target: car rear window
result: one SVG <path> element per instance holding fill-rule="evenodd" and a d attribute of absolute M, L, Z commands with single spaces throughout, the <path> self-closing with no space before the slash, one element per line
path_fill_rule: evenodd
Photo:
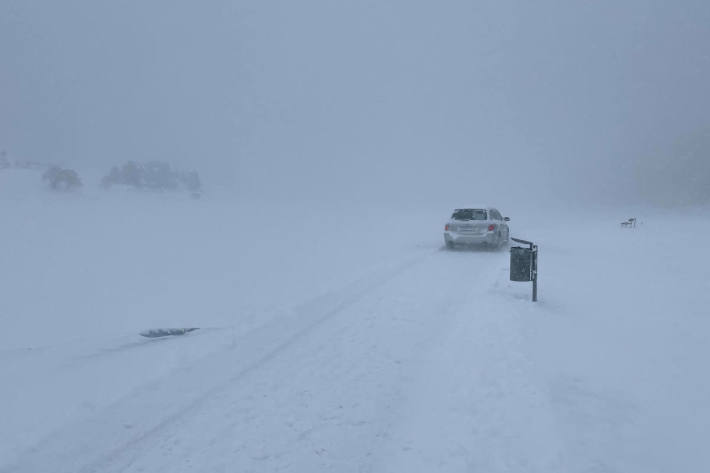
<path fill-rule="evenodd" d="M 472 220 L 487 220 L 487 214 L 486 210 L 478 209 L 456 209 L 452 215 L 452 219 L 465 221 Z"/>

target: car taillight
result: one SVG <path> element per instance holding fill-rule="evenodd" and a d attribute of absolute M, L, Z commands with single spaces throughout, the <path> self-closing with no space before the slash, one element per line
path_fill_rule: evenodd
<path fill-rule="evenodd" d="M 494 231 L 496 227 L 496 225 L 492 224 L 488 226 L 488 231 Z"/>
<path fill-rule="evenodd" d="M 446 224 L 445 227 L 445 231 L 449 231 L 449 224 Z"/>

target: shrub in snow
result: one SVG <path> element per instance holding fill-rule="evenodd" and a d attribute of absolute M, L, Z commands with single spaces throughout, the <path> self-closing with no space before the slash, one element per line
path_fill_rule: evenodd
<path fill-rule="evenodd" d="M 110 188 L 111 186 L 120 182 L 121 176 L 120 170 L 114 166 L 108 174 L 102 178 L 101 183 L 102 187 L 106 188 Z"/>
<path fill-rule="evenodd" d="M 44 173 L 42 179 L 49 184 L 50 188 L 54 190 L 69 191 L 81 187 L 82 183 L 76 171 L 69 169 L 64 169 L 56 166 L 52 166 Z"/>
<path fill-rule="evenodd" d="M 7 151 L 0 151 L 0 170 L 7 169 L 31 169 L 38 170 L 46 168 L 46 164 L 41 163 L 33 161 L 18 159 L 11 160 L 8 156 Z"/>
<path fill-rule="evenodd" d="M 121 185 L 139 188 L 143 188 L 143 174 L 142 165 L 131 161 L 125 163 L 120 167 L 113 167 L 107 176 L 102 177 L 102 186 L 106 188 L 116 185 Z"/>
<path fill-rule="evenodd" d="M 189 192 L 195 192 L 199 193 L 201 189 L 201 182 L 198 174 L 196 171 L 192 171 L 181 175 L 181 180 Z"/>
<path fill-rule="evenodd" d="M 122 184 L 128 185 L 136 187 L 142 187 L 143 183 L 142 166 L 134 162 L 128 162 L 123 165 L 121 169 L 121 174 Z"/>
<path fill-rule="evenodd" d="M 113 167 L 109 173 L 102 180 L 102 186 L 107 189 L 115 185 L 125 186 L 140 189 L 146 189 L 163 191 L 186 190 L 194 195 L 200 192 L 201 185 L 198 173 L 194 171 L 186 173 L 180 172 L 174 169 L 167 163 L 155 161 L 143 164 L 130 161 L 119 167 Z"/>
<path fill-rule="evenodd" d="M 172 170 L 168 164 L 161 162 L 151 162 L 143 165 L 143 183 L 146 188 L 158 190 L 174 190 L 178 188 L 178 176 L 176 172 Z"/>

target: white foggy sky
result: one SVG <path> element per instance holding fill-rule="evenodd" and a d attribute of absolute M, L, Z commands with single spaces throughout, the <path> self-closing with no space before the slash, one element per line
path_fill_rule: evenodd
<path fill-rule="evenodd" d="M 709 128 L 710 116 L 707 89 L 710 60 L 710 5 L 704 1 L 412 1 L 186 1 L 4 0 L 0 5 L 0 150 L 42 161 L 59 161 L 101 170 L 120 161 L 159 159 L 198 169 L 215 180 L 235 184 L 246 193 L 336 196 L 347 194 L 446 196 L 459 200 L 471 194 L 471 183 L 489 195 L 509 186 L 528 192 L 531 180 L 557 196 L 589 197 L 638 187 L 638 161 L 648 154 L 661 155 L 680 136 Z"/>

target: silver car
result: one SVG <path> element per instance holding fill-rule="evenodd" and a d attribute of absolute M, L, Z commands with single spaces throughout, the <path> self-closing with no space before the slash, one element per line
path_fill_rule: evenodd
<path fill-rule="evenodd" d="M 481 206 L 455 209 L 449 220 L 445 225 L 444 239 L 447 248 L 454 248 L 456 244 L 475 245 L 483 245 L 495 248 L 508 243 L 510 235 L 509 227 L 507 223 L 510 219 L 502 216 L 498 210 L 491 207 Z"/>

